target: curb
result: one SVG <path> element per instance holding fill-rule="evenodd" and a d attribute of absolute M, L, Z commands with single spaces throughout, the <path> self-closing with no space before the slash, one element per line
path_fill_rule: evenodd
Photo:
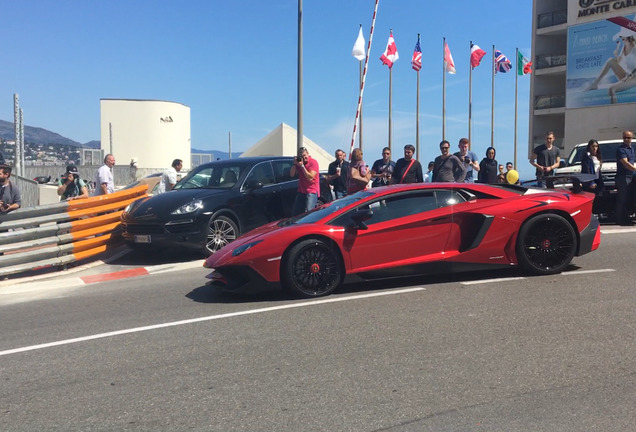
<path fill-rule="evenodd" d="M 25 278 L 18 283 L 14 281 L 3 281 L 13 283 L 10 285 L 0 285 L 0 295 L 4 295 L 46 290 L 52 290 L 60 288 L 74 288 L 95 283 L 125 279 L 154 274 L 159 274 L 166 273 L 194 268 L 203 268 L 201 260 L 172 264 L 166 264 L 144 267 L 140 267 L 113 272 L 99 274 L 48 280 L 44 278 L 40 277 Z M 76 272 L 87 268 L 91 268 L 104 262 L 88 264 L 85 268 L 72 269 Z"/>

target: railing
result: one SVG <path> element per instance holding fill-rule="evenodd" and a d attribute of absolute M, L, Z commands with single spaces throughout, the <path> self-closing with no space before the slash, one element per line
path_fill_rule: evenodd
<path fill-rule="evenodd" d="M 534 104 L 534 109 L 539 109 L 558 108 L 565 107 L 565 94 L 559 94 L 557 95 L 544 95 L 535 97 Z"/>
<path fill-rule="evenodd" d="M 93 257 L 121 243 L 121 239 L 117 230 L 120 223 L 120 217 L 123 210 L 128 204 L 147 194 L 147 185 L 141 185 L 132 188 L 119 191 L 112 194 L 28 208 L 22 208 L 0 216 L 0 276 L 12 275 L 46 267 L 63 266 L 70 263 Z"/>
<path fill-rule="evenodd" d="M 567 22 L 567 9 L 560 10 L 551 12 L 538 15 L 537 28 L 544 28 L 557 25 L 562 24 Z"/>
<path fill-rule="evenodd" d="M 563 55 L 554 55 L 536 56 L 536 69 L 542 69 L 559 66 L 563 66 L 567 64 L 567 57 L 564 53 Z"/>

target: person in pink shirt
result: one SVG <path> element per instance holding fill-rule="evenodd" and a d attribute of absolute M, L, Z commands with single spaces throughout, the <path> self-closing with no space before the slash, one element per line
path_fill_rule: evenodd
<path fill-rule="evenodd" d="M 296 195 L 292 209 L 292 216 L 298 215 L 313 209 L 316 205 L 320 195 L 319 172 L 319 165 L 317 161 L 311 157 L 305 147 L 298 148 L 298 155 L 290 171 L 291 178 L 298 175 L 299 180 L 298 187 L 298 191 Z"/>

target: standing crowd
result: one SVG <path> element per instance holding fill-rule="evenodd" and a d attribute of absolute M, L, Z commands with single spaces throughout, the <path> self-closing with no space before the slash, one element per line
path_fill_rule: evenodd
<path fill-rule="evenodd" d="M 396 161 L 392 160 L 390 147 L 382 148 L 381 158 L 374 161 L 371 168 L 364 162 L 362 150 L 358 148 L 353 149 L 350 161 L 346 161 L 346 153 L 341 149 L 336 150 L 334 161 L 329 164 L 325 180 L 329 185 L 335 200 L 368 187 L 378 187 L 393 184 L 443 182 L 514 183 L 518 182 L 518 175 L 506 176 L 513 171 L 516 175 L 511 162 L 506 163 L 506 172 L 503 165 L 497 165 L 495 148 L 489 147 L 484 158 L 480 161 L 475 153 L 470 150 L 470 141 L 466 138 L 460 138 L 458 146 L 458 152 L 451 153 L 451 144 L 446 139 L 440 142 L 440 155 L 428 163 L 425 172 L 422 165 L 415 157 L 415 147 L 410 144 L 404 145 L 404 156 Z M 294 215 L 312 208 L 317 203 L 319 191 L 318 180 L 315 175 L 318 171 L 317 162 L 307 154 L 307 149 L 303 147 L 299 151 L 297 160 L 292 171 L 292 176 L 299 174 L 299 186 Z M 312 193 L 308 188 L 308 178 L 315 182 Z M 303 169 L 309 162 L 311 165 Z"/>

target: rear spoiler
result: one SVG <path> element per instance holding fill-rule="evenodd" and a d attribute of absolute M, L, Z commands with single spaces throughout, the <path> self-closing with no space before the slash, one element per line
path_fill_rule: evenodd
<path fill-rule="evenodd" d="M 556 184 L 562 184 L 565 186 L 571 183 L 571 192 L 577 194 L 583 192 L 583 184 L 591 182 L 597 179 L 599 177 L 595 174 L 579 173 L 565 173 L 552 176 L 543 177 L 542 180 L 545 181 L 548 189 L 554 189 Z M 522 184 L 530 186 L 538 184 L 538 180 L 523 181 Z"/>

